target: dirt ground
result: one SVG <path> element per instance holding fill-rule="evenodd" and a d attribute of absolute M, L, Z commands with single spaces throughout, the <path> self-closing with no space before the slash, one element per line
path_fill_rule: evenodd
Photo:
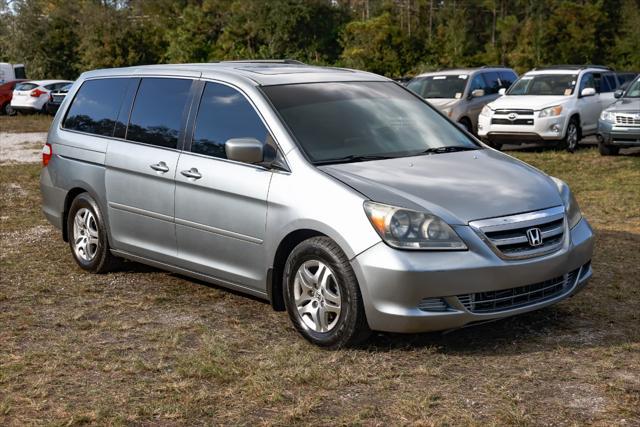
<path fill-rule="evenodd" d="M 552 307 L 518 317 L 448 333 L 412 335 L 378 334 L 363 347 L 335 352 L 321 350 L 300 339 L 284 313 L 273 312 L 268 304 L 218 287 L 128 262 L 120 272 L 103 275 L 87 275 L 76 266 L 62 237 L 41 217 L 38 185 L 39 163 L 19 163 L 4 149 L 6 140 L 3 133 L 0 165 L 0 425 L 187 425 L 236 424 L 283 425 L 287 424 L 442 425 L 640 425 L 640 156 L 638 152 L 616 157 L 600 157 L 595 149 L 584 149 L 573 155 L 551 150 L 523 150 L 510 153 L 568 182 L 597 234 L 593 281 L 583 292 Z M 35 151 L 35 136 L 26 143 Z"/>

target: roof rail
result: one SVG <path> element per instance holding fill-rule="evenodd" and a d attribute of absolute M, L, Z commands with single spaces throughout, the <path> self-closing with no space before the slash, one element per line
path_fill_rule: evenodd
<path fill-rule="evenodd" d="M 248 60 L 230 60 L 220 61 L 220 63 L 252 63 L 273 64 L 283 64 L 304 65 L 308 65 L 298 60 L 288 59 L 250 59 Z"/>
<path fill-rule="evenodd" d="M 597 68 L 606 70 L 613 71 L 613 68 L 607 66 L 592 64 L 577 65 L 567 64 L 557 64 L 559 65 L 554 65 L 534 68 L 533 71 L 562 69 L 573 70 L 579 71 L 588 68 Z"/>

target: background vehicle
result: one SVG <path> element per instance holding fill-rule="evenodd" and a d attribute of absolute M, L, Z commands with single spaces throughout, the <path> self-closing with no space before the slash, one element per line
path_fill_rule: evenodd
<path fill-rule="evenodd" d="M 11 101 L 11 106 L 15 111 L 22 112 L 44 112 L 45 105 L 49 99 L 49 93 L 65 86 L 72 82 L 65 80 L 35 80 L 17 84 L 13 93 L 13 97 Z"/>
<path fill-rule="evenodd" d="M 597 133 L 600 112 L 614 101 L 614 91 L 619 85 L 616 75 L 609 68 L 600 66 L 573 66 L 563 65 L 533 70 L 521 76 L 503 96 L 485 107 L 480 114 L 478 135 L 484 140 L 498 149 L 503 143 L 546 142 L 564 145 L 570 153 L 576 149 L 581 138 Z"/>
<path fill-rule="evenodd" d="M 23 64 L 0 63 L 0 84 L 15 80 L 22 80 L 26 79 L 26 75 L 25 68 Z"/>
<path fill-rule="evenodd" d="M 82 75 L 53 121 L 43 153 L 43 166 L 40 181 L 44 215 L 61 230 L 79 267 L 91 272 L 108 272 L 122 257 L 195 277 L 270 300 L 275 309 L 286 309 L 296 329 L 310 342 L 334 348 L 357 343 L 373 330 L 407 332 L 451 329 L 534 310 L 555 303 L 579 291 L 591 277 L 592 231 L 566 184 L 499 152 L 484 147 L 414 94 L 389 79 L 370 73 L 289 63 L 240 61 L 227 63 L 148 66 L 93 71 Z"/>
<path fill-rule="evenodd" d="M 598 136 L 599 150 L 602 155 L 613 155 L 618 154 L 620 148 L 625 147 L 640 146 L 640 75 L 631 82 L 626 90 L 618 90 L 614 93 L 617 100 L 603 111 L 599 119 L 598 128 Z"/>
<path fill-rule="evenodd" d="M 12 80 L 14 81 L 9 81 L 0 85 L 0 113 L 8 115 L 12 115 L 16 113 L 11 106 L 11 100 L 13 95 L 13 91 L 16 85 L 16 84 L 26 81 L 24 80 Z"/>
<path fill-rule="evenodd" d="M 634 80 L 638 73 L 634 72 L 617 72 L 616 75 L 618 80 L 619 86 L 615 89 L 626 89 L 630 83 Z"/>
<path fill-rule="evenodd" d="M 72 85 L 71 83 L 58 89 L 50 91 L 49 98 L 45 106 L 45 109 L 48 114 L 53 115 L 58 111 L 59 107 L 64 100 L 68 92 Z"/>
<path fill-rule="evenodd" d="M 475 69 L 455 69 L 421 74 L 410 81 L 406 86 L 425 99 L 454 121 L 460 123 L 471 133 L 476 133 L 478 116 L 483 107 L 500 96 L 499 89 L 508 89 L 517 78 L 517 74 L 512 69 L 500 67 L 483 67 Z"/>

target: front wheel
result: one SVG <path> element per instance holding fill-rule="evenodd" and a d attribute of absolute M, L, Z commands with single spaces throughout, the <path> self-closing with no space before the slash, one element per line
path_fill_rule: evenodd
<path fill-rule="evenodd" d="M 335 242 L 327 237 L 315 237 L 304 241 L 294 248 L 286 262 L 283 283 L 285 305 L 291 321 L 300 334 L 309 341 L 317 345 L 333 349 L 354 345 L 366 340 L 371 332 L 367 323 L 361 295 L 356 277 L 347 258 Z"/>
<path fill-rule="evenodd" d="M 569 123 L 567 129 L 565 137 L 564 142 L 565 147 L 568 152 L 573 153 L 578 147 L 579 139 L 579 130 L 577 120 L 574 118 L 572 118 Z"/>
<path fill-rule="evenodd" d="M 602 143 L 604 142 L 599 142 L 598 145 L 599 149 L 599 153 L 604 156 L 617 155 L 619 152 L 619 147 L 617 146 L 609 145 Z"/>
<path fill-rule="evenodd" d="M 94 273 L 106 273 L 118 267 L 119 259 L 111 254 L 107 236 L 106 226 L 101 212 L 95 200 L 87 193 L 82 193 L 73 200 L 67 218 L 67 235 L 72 254 L 76 262 L 82 269 Z"/>
<path fill-rule="evenodd" d="M 10 103 L 7 103 L 3 108 L 3 113 L 8 116 L 12 116 L 16 114 L 15 110 L 12 107 Z"/>

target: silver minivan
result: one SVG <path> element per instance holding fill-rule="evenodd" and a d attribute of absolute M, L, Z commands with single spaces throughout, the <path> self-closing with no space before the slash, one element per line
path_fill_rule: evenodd
<path fill-rule="evenodd" d="M 566 184 L 526 164 L 481 144 L 412 92 L 385 77 L 353 70 L 316 67 L 285 61 L 248 61 L 207 64 L 147 66 L 86 72 L 74 83 L 53 121 L 43 153 L 41 183 L 44 215 L 61 231 L 81 269 L 100 274 L 116 267 L 122 258 L 136 261 L 247 293 L 269 301 L 275 310 L 287 310 L 296 329 L 310 342 L 333 349 L 362 342 L 372 331 L 415 332 L 453 329 L 523 313 L 553 304 L 579 291 L 591 276 L 593 233 Z"/>
<path fill-rule="evenodd" d="M 476 134 L 478 129 L 478 117 L 484 106 L 496 99 L 517 80 L 517 75 L 513 69 L 502 67 L 492 67 L 485 66 L 476 68 L 449 69 L 425 73 L 417 76 L 408 83 L 407 87 L 425 99 L 453 121 L 458 123 L 470 132 Z"/>

